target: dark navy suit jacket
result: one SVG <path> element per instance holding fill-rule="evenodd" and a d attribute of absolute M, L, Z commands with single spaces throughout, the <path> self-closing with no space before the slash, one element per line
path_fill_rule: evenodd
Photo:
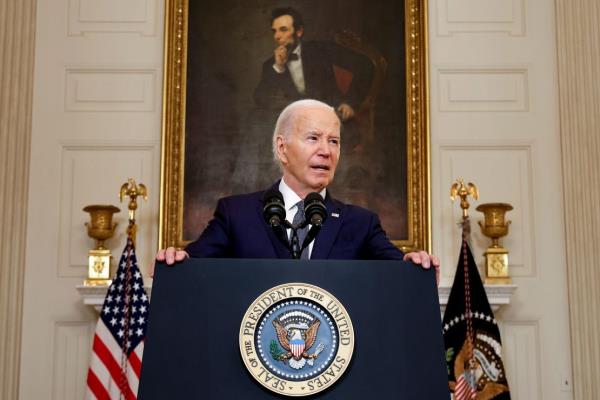
<path fill-rule="evenodd" d="M 259 258 L 291 258 L 290 252 L 276 236 L 273 230 L 264 220 L 262 214 L 264 191 L 249 194 L 226 197 L 219 200 L 214 216 L 198 239 L 188 245 L 185 249 L 191 257 Z M 311 259 L 376 259 L 401 260 L 404 254 L 391 243 L 381 226 L 380 220 L 376 214 L 358 206 L 348 205 L 334 199 L 328 194 L 325 200 L 328 215 L 321 230 L 316 237 L 312 248 Z"/>
<path fill-rule="evenodd" d="M 338 46 L 331 43 L 310 42 L 302 42 L 302 67 L 306 93 L 300 94 L 294 84 L 289 69 L 280 74 L 273 69 L 274 57 L 270 58 L 263 63 L 261 77 L 254 94 L 255 102 L 263 109 L 272 109 L 278 113 L 289 104 L 294 101 L 302 99 L 315 99 L 326 103 L 336 108 L 343 102 L 350 104 L 357 111 L 359 106 L 362 92 L 359 88 L 364 90 L 363 75 L 359 73 L 357 64 L 359 60 L 348 60 L 340 53 L 342 49 Z M 338 89 L 334 72 L 334 65 L 338 65 L 354 71 L 358 75 L 352 80 L 354 84 L 350 85 L 348 92 L 344 95 Z"/>

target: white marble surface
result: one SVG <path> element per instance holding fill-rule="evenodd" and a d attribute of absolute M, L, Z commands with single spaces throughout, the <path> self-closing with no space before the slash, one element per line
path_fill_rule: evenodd
<path fill-rule="evenodd" d="M 502 306 L 510 304 L 510 298 L 518 286 L 513 285 L 485 285 L 487 296 L 493 311 L 497 310 Z M 99 312 L 101 308 L 107 291 L 107 287 L 98 286 L 94 287 L 79 285 L 76 288 L 83 298 L 83 303 L 94 307 Z M 451 286 L 441 285 L 438 289 L 441 313 L 444 312 L 450 294 Z M 150 298 L 152 285 L 145 285 L 146 292 Z"/>

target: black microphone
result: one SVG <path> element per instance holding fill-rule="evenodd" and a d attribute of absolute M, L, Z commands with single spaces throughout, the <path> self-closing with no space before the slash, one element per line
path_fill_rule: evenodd
<path fill-rule="evenodd" d="M 286 214 L 283 197 L 279 190 L 275 189 L 269 189 L 263 196 L 263 217 L 267 224 L 271 226 L 275 235 L 285 247 L 287 249 L 291 252 L 292 251 L 290 242 L 288 241 L 287 234 L 285 229 L 289 224 L 285 218 Z"/>
<path fill-rule="evenodd" d="M 314 226 L 321 226 L 324 222 L 326 218 L 327 214 L 327 210 L 323 200 L 323 198 L 318 192 L 313 192 L 308 194 L 304 200 L 305 220 L 308 224 L 309 223 Z"/>
<path fill-rule="evenodd" d="M 280 191 L 276 189 L 271 189 L 264 193 L 263 200 L 263 216 L 265 220 L 270 226 L 275 227 L 280 226 L 285 220 L 286 214 L 283 197 Z"/>

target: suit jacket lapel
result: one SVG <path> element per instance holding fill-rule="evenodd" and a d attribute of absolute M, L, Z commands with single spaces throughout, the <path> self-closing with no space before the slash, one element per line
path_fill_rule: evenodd
<path fill-rule="evenodd" d="M 328 190 L 325 201 L 325 205 L 327 209 L 327 218 L 323 225 L 321 230 L 315 239 L 311 255 L 311 259 L 327 259 L 340 229 L 342 224 L 342 204 L 339 202 L 332 199 Z"/>

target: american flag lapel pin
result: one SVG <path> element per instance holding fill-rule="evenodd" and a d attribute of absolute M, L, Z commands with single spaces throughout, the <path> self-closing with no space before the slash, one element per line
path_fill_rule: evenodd
<path fill-rule="evenodd" d="M 335 218 L 339 218 L 340 214 L 338 213 L 333 212 L 332 211 L 331 216 Z"/>

